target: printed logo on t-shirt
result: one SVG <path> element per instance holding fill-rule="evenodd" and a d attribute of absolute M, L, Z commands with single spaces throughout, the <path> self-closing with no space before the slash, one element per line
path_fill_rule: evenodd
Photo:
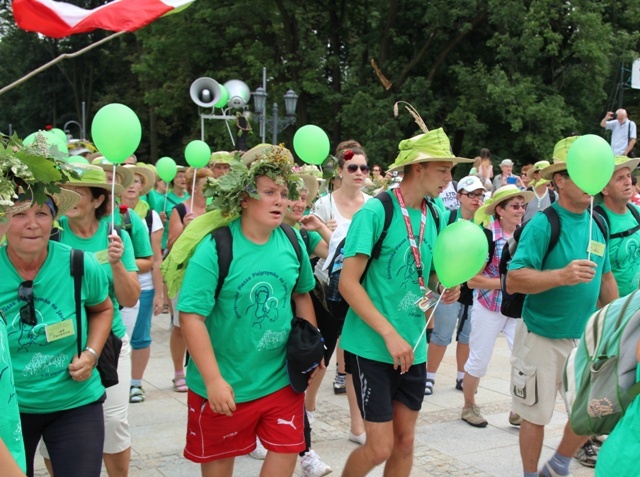
<path fill-rule="evenodd" d="M 278 310 L 279 300 L 274 296 L 272 286 L 266 282 L 260 282 L 253 287 L 250 294 L 251 304 L 246 308 L 245 313 L 248 318 L 252 321 L 252 325 L 262 329 L 263 321 L 275 322 L 279 315 Z"/>

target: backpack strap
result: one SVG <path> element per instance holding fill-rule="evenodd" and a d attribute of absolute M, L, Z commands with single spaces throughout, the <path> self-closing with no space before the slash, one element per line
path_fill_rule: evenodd
<path fill-rule="evenodd" d="M 176 205 L 175 205 L 174 209 L 178 212 L 180 219 L 181 223 L 184 223 L 184 217 L 185 217 L 187 213 L 187 209 L 185 204 L 184 203 L 180 203 Z"/>
<path fill-rule="evenodd" d="M 493 239 L 493 235 L 492 231 L 488 229 L 483 227 L 483 231 L 487 239 L 488 245 L 488 252 L 489 256 L 487 264 L 491 263 L 495 253 L 496 245 L 495 241 Z"/>
<path fill-rule="evenodd" d="M 612 237 L 609 233 L 610 227 L 608 223 L 605 226 L 605 221 L 603 216 L 598 213 L 593 213 L 593 219 L 600 230 L 602 234 L 606 241 L 609 241 Z M 636 230 L 640 229 L 639 225 Z M 631 232 L 627 231 L 623 233 Z M 629 235 L 633 233 L 632 231 Z"/>
<path fill-rule="evenodd" d="M 299 243 L 294 228 L 287 224 L 283 223 L 280 226 L 291 243 L 293 247 L 297 257 L 298 261 L 298 276 L 295 284 L 292 290 L 296 290 L 300 277 L 302 262 L 302 251 Z"/>
<path fill-rule="evenodd" d="M 145 219 L 150 236 L 152 232 L 153 222 L 153 216 L 152 214 L 153 210 L 151 209 L 149 209 L 146 214 Z"/>
<path fill-rule="evenodd" d="M 228 274 L 231 262 L 233 258 L 232 245 L 232 235 L 229 226 L 224 226 L 214 230 L 211 234 L 211 238 L 216 240 L 216 250 L 218 258 L 218 265 L 219 269 L 218 280 L 214 296 L 217 300 L 223 284 Z"/>
<path fill-rule="evenodd" d="M 451 210 L 447 221 L 447 225 L 450 225 L 456 222 L 457 216 L 457 210 Z"/>
<path fill-rule="evenodd" d="M 439 234 L 440 230 L 440 227 L 439 214 L 435 205 L 432 198 L 427 198 L 426 201 L 427 206 L 434 221 L 436 229 L 436 234 Z"/>
<path fill-rule="evenodd" d="M 393 215 L 393 203 L 390 195 L 388 192 L 384 191 L 374 197 L 376 199 L 380 200 L 383 206 L 385 219 L 384 217 L 383 229 L 380 236 L 374 245 L 372 249 L 370 260 L 378 258 L 381 252 L 383 242 L 386 237 Z M 364 274 L 366 274 L 366 268 Z"/>
<path fill-rule="evenodd" d="M 552 207 L 548 207 L 542 211 L 548 219 L 551 229 L 550 237 L 546 252 L 543 257 L 543 262 L 559 241 L 561 228 L 560 219 L 556 210 Z"/>
<path fill-rule="evenodd" d="M 300 227 L 299 232 L 300 234 L 306 249 L 308 250 L 310 243 L 310 239 L 309 235 L 308 230 L 301 228 Z"/>
<path fill-rule="evenodd" d="M 75 304 L 76 322 L 77 344 L 78 356 L 80 356 L 82 351 L 82 327 L 81 300 L 82 278 L 84 271 L 84 253 L 82 250 L 72 249 L 70 255 L 70 273 L 73 277 L 74 281 L 74 296 Z"/>

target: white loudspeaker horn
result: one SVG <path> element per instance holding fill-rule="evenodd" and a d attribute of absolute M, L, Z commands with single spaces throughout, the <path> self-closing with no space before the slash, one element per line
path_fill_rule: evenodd
<path fill-rule="evenodd" d="M 190 87 L 190 96 L 193 102 L 199 106 L 207 108 L 210 107 L 214 107 L 216 103 L 220 100 L 222 94 L 221 91 L 220 86 L 216 80 L 208 77 L 202 77 L 195 80 Z"/>
<path fill-rule="evenodd" d="M 235 109 L 242 109 L 248 102 L 251 96 L 250 90 L 247 84 L 240 80 L 235 79 L 227 81 L 223 86 L 227 89 L 229 94 L 229 98 L 228 105 Z"/>

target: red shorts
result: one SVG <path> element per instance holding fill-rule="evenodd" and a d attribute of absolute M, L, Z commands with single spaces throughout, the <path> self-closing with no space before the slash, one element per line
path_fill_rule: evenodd
<path fill-rule="evenodd" d="M 266 449 L 279 453 L 299 453 L 305 450 L 303 410 L 304 406 L 304 393 L 296 394 L 289 385 L 284 388 L 267 396 L 252 401 L 236 404 L 236 410 L 231 417 L 213 412 L 206 399 L 188 390 L 188 409 L 187 436 L 184 457 L 194 462 L 202 463 L 249 454 L 256 446 L 256 436 L 258 436 Z"/>

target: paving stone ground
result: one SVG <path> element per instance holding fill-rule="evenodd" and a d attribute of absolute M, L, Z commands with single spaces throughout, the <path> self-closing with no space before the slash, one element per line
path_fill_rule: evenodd
<path fill-rule="evenodd" d="M 476 400 L 489 424 L 485 429 L 473 428 L 459 418 L 464 396 L 455 387 L 455 347 L 450 345 L 438 373 L 433 395 L 426 396 L 417 426 L 414 463 L 412 477 L 435 476 L 509 477 L 522 475 L 518 442 L 518 429 L 508 423 L 510 400 L 508 389 L 509 375 L 509 351 L 505 339 L 500 336 L 487 376 L 481 381 Z M 199 466 L 188 461 L 182 455 L 186 429 L 186 395 L 172 391 L 172 367 L 169 350 L 169 315 L 154 317 L 152 353 L 143 384 L 146 394 L 146 402 L 130 405 L 129 418 L 133 442 L 130 477 L 188 477 L 201 475 Z M 334 395 L 331 383 L 334 368 L 332 364 L 320 389 L 312 436 L 313 448 L 333 470 L 332 475 L 339 476 L 349 455 L 358 445 L 348 441 L 349 415 L 346 395 Z M 559 399 L 552 422 L 546 429 L 542 459 L 549 458 L 558 444 L 566 421 L 564 406 Z M 261 462 L 247 457 L 237 458 L 233 476 L 250 477 L 259 475 Z M 593 477 L 593 470 L 583 467 L 574 460 L 571 470 L 574 477 Z M 48 475 L 38 458 L 35 476 L 44 477 Z M 378 477 L 383 475 L 383 467 L 378 467 L 370 475 Z M 295 476 L 301 476 L 301 471 L 298 465 Z"/>

